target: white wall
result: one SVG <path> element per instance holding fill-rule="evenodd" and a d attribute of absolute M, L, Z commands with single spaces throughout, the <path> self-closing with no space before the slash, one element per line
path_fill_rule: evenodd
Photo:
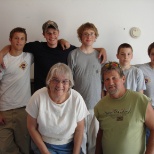
<path fill-rule="evenodd" d="M 131 44 L 134 50 L 134 57 L 131 64 L 136 64 L 143 63 L 149 61 L 149 57 L 147 55 L 147 49 L 150 43 L 154 42 L 154 0 L 0 0 L 0 49 L 4 46 L 9 43 L 9 33 L 14 27 L 20 26 L 26 28 L 28 35 L 28 42 L 36 40 L 45 41 L 42 35 L 42 24 L 48 20 L 52 20 L 58 23 L 60 31 L 60 38 L 64 38 L 69 41 L 72 45 L 80 46 L 80 42 L 78 40 L 76 32 L 77 28 L 82 24 L 86 22 L 91 22 L 95 24 L 98 29 L 100 35 L 94 45 L 96 47 L 103 47 L 107 50 L 108 60 L 116 60 L 116 53 L 118 46 L 122 43 L 126 42 Z M 141 30 L 141 36 L 137 39 L 131 38 L 129 34 L 130 27 L 139 27 Z"/>

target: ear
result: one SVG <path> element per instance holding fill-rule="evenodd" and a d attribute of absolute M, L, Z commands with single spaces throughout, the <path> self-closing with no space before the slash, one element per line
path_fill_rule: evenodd
<path fill-rule="evenodd" d="M 119 59 L 119 54 L 116 54 L 117 59 Z"/>
<path fill-rule="evenodd" d="M 126 77 L 124 76 L 122 77 L 123 83 L 125 83 Z"/>

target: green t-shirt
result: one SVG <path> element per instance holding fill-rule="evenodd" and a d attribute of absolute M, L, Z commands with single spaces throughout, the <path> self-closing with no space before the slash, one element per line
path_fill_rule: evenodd
<path fill-rule="evenodd" d="M 117 99 L 113 99 L 108 96 L 104 97 L 95 107 L 94 109 L 95 115 L 98 120 L 100 124 L 100 129 L 104 130 L 103 131 L 102 144 L 103 150 L 103 154 L 143 154 L 145 151 L 145 124 L 144 126 L 146 110 L 149 100 L 149 98 L 144 95 L 140 93 L 127 90 L 125 94 L 121 98 Z"/>

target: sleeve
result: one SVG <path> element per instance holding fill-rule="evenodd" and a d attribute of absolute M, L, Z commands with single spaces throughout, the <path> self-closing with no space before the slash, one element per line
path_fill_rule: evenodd
<path fill-rule="evenodd" d="M 32 97 L 30 99 L 26 107 L 26 112 L 34 118 L 36 119 L 38 115 L 39 109 L 39 101 L 40 103 L 39 98 L 36 94 L 35 92 Z"/>
<path fill-rule="evenodd" d="M 68 61 L 68 65 L 72 71 L 74 77 L 74 60 L 72 54 L 73 51 L 71 51 L 68 56 L 68 60 L 66 61 Z"/>
<path fill-rule="evenodd" d="M 89 111 L 88 111 L 85 103 L 81 95 L 79 94 L 78 98 L 79 102 L 77 106 L 77 122 L 81 121 L 82 120 L 88 115 L 89 115 Z"/>
<path fill-rule="evenodd" d="M 143 73 L 141 69 L 139 68 L 137 68 L 137 91 L 144 90 L 146 89 L 145 81 Z"/>

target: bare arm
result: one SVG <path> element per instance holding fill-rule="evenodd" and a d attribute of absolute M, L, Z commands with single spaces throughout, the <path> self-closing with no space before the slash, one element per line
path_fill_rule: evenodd
<path fill-rule="evenodd" d="M 10 50 L 11 46 L 9 45 L 5 46 L 0 52 L 0 66 L 1 64 L 3 68 L 5 68 L 4 61 L 3 63 L 3 58 Z"/>
<path fill-rule="evenodd" d="M 103 154 L 102 143 L 102 141 L 103 131 L 100 129 L 99 128 L 96 140 L 96 147 L 95 154 Z"/>
<path fill-rule="evenodd" d="M 84 118 L 83 120 L 77 123 L 77 125 L 74 135 L 74 143 L 73 154 L 79 154 L 80 152 L 81 145 L 83 136 L 84 126 Z"/>
<path fill-rule="evenodd" d="M 32 138 L 34 142 L 39 149 L 41 153 L 42 154 L 50 154 L 50 153 L 47 148 L 43 141 L 41 136 L 37 129 L 37 120 L 36 119 L 32 117 L 28 114 L 27 119 L 27 127 L 29 131 L 30 135 Z"/>
<path fill-rule="evenodd" d="M 0 125 L 5 125 L 6 123 L 5 119 L 1 113 L 0 114 Z"/>
<path fill-rule="evenodd" d="M 145 123 L 148 128 L 149 128 L 150 132 L 150 136 L 149 137 L 147 146 L 145 154 L 154 154 L 154 120 L 153 119 L 154 115 L 154 111 L 150 103 L 149 102 L 146 112 L 146 116 Z"/>
<path fill-rule="evenodd" d="M 99 50 L 99 54 L 98 58 L 100 59 L 101 57 L 101 64 L 105 63 L 107 61 L 107 57 L 106 50 L 103 48 L 95 48 L 98 52 Z"/>

